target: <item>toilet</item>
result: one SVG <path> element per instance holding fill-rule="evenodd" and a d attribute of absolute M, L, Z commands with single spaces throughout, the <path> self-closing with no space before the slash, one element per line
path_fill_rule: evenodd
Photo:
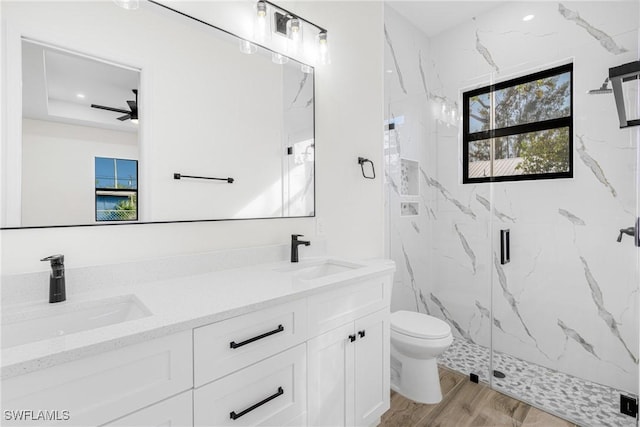
<path fill-rule="evenodd" d="M 433 404 L 442 401 L 442 395 L 437 364 L 437 357 L 443 353 L 451 344 L 453 340 L 450 326 L 444 321 L 429 315 L 408 311 L 397 311 L 391 314 L 390 329 L 391 353 L 391 388 L 408 399 L 421 403 Z"/>

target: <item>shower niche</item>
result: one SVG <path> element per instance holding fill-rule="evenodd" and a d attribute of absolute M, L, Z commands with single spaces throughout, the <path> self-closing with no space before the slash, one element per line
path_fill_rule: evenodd
<path fill-rule="evenodd" d="M 407 159 L 401 158 L 400 161 L 400 194 L 403 196 L 419 196 L 419 162 Z"/>

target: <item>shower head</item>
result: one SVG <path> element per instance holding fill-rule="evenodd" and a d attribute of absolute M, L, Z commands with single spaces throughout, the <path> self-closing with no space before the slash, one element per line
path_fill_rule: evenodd
<path fill-rule="evenodd" d="M 607 94 L 612 93 L 612 88 L 611 90 L 608 86 L 609 82 L 609 78 L 606 78 L 603 83 L 601 87 L 598 89 L 589 90 L 587 93 L 591 95 L 596 94 Z"/>

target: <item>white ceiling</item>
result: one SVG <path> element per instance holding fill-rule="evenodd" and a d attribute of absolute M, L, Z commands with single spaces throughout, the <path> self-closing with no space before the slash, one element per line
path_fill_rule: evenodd
<path fill-rule="evenodd" d="M 474 17 L 495 8 L 501 4 L 501 1 L 432 1 L 428 0 L 418 1 L 403 1 L 387 0 L 387 4 L 414 25 L 427 35 L 427 37 L 432 37 L 450 28 L 454 27 L 470 20 Z"/>
<path fill-rule="evenodd" d="M 139 71 L 125 68 L 82 56 L 43 46 L 39 44 L 23 41 L 22 45 L 23 81 L 23 116 L 27 118 L 62 122 L 125 131 L 137 131 L 137 125 L 128 120 L 122 122 L 116 119 L 124 114 L 92 108 L 91 103 L 125 110 L 129 110 L 126 101 L 136 99 L 132 89 L 139 88 Z M 80 98 L 77 94 L 82 94 L 85 98 Z"/>

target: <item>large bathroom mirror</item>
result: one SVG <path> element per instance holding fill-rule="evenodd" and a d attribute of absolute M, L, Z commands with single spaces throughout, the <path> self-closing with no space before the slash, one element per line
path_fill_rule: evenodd
<path fill-rule="evenodd" d="M 314 69 L 151 2 L 144 2 L 137 11 L 126 11 L 111 1 L 101 2 L 2 2 L 2 13 L 11 27 L 5 61 L 9 85 L 5 99 L 9 129 L 3 136 L 3 167 L 2 228 L 314 216 Z M 11 82 L 21 81 L 21 91 L 12 87 Z M 11 112 L 21 106 L 21 114 Z"/>

